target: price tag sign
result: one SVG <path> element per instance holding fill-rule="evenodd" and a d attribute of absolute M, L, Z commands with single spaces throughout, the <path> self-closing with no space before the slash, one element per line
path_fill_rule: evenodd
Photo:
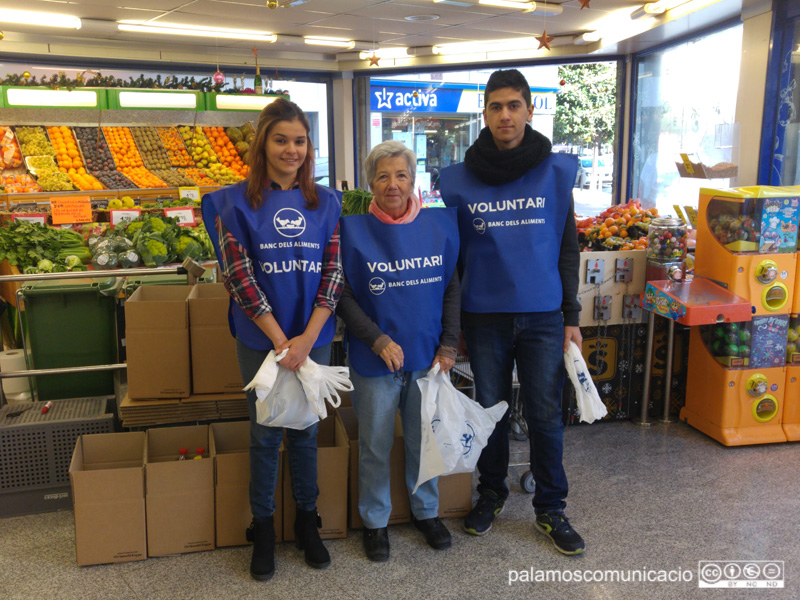
<path fill-rule="evenodd" d="M 56 198 L 54 197 L 50 199 L 52 221 L 54 225 L 58 225 L 66 223 L 83 223 L 92 222 L 92 216 L 90 200 L 89 196 L 73 196 L 64 198 Z"/>
<path fill-rule="evenodd" d="M 199 187 L 178 187 L 180 199 L 188 198 L 196 202 L 200 202 L 200 192 Z"/>
<path fill-rule="evenodd" d="M 697 212 L 694 207 L 690 206 L 684 206 L 684 209 L 693 228 L 697 228 Z"/>
<path fill-rule="evenodd" d="M 120 210 L 117 209 L 113 210 L 109 210 L 112 227 L 116 227 L 122 221 L 130 222 L 139 217 L 141 213 L 141 209 L 124 209 Z"/>
<path fill-rule="evenodd" d="M 680 156 L 682 160 L 686 170 L 688 174 L 693 175 L 695 172 L 687 153 L 681 153 Z"/>
<path fill-rule="evenodd" d="M 19 213 L 15 214 L 12 214 L 12 220 L 17 221 L 28 221 L 36 223 L 43 225 L 46 225 L 47 215 L 43 213 Z"/>
<path fill-rule="evenodd" d="M 176 208 L 168 208 L 162 209 L 166 217 L 178 218 L 177 224 L 182 227 L 189 227 L 196 226 L 196 221 L 193 209 L 185 207 L 180 207 Z"/>

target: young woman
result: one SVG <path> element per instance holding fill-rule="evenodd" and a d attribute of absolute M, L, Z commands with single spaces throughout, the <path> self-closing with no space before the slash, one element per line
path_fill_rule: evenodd
<path fill-rule="evenodd" d="M 336 191 L 313 184 L 313 153 L 307 117 L 296 104 L 280 98 L 263 108 L 250 152 L 250 172 L 246 181 L 205 195 L 202 205 L 204 222 L 218 233 L 212 238 L 231 301 L 229 319 L 237 344 L 238 358 L 244 383 L 252 380 L 270 350 L 289 351 L 279 364 L 294 371 L 309 357 L 319 364 L 330 364 L 330 346 L 335 327 L 334 311 L 343 286 L 339 241 L 338 220 L 341 210 L 341 197 Z M 284 433 L 282 428 L 265 427 L 257 423 L 254 391 L 247 392 L 251 425 L 250 458 L 251 469 L 250 500 L 253 519 L 247 538 L 254 542 L 250 573 L 257 580 L 268 580 L 274 575 L 274 511 L 280 446 Z M 317 511 L 317 424 L 305 430 L 286 429 L 293 494 L 298 507 L 295 526 L 296 545 L 305 551 L 305 560 L 310 566 L 322 569 L 330 565 L 330 557 L 319 537 Z"/>

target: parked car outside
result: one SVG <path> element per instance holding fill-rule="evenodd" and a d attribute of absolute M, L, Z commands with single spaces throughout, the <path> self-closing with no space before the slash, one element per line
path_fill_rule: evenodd
<path fill-rule="evenodd" d="M 582 188 L 589 187 L 594 180 L 593 165 L 593 157 L 579 157 L 579 166 L 574 186 Z M 613 178 L 613 157 L 597 157 L 597 174 L 599 178 L 601 186 L 611 186 Z"/>

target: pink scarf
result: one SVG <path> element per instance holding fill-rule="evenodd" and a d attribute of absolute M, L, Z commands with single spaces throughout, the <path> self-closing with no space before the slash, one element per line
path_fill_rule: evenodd
<path fill-rule="evenodd" d="M 411 223 L 419 213 L 421 207 L 421 203 L 418 197 L 412 193 L 408 201 L 408 209 L 404 215 L 396 219 L 392 217 L 382 210 L 374 200 L 370 203 L 368 211 L 382 222 L 389 224 L 402 224 Z"/>

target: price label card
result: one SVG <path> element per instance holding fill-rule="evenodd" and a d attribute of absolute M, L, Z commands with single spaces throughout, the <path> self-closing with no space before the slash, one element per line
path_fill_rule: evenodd
<path fill-rule="evenodd" d="M 695 208 L 691 206 L 684 206 L 684 209 L 693 228 L 697 228 L 697 212 Z"/>
<path fill-rule="evenodd" d="M 196 202 L 200 202 L 200 192 L 199 187 L 178 187 L 180 199 L 188 198 Z"/>
<path fill-rule="evenodd" d="M 120 210 L 116 209 L 114 210 L 109 210 L 112 227 L 116 227 L 122 221 L 130 222 L 137 218 L 141 215 L 141 209 L 124 209 Z"/>
<path fill-rule="evenodd" d="M 47 215 L 43 213 L 17 213 L 12 215 L 12 220 L 17 221 L 28 221 L 41 224 L 42 225 L 46 225 Z"/>
<path fill-rule="evenodd" d="M 66 223 L 83 223 L 92 222 L 92 216 L 90 200 L 89 196 L 72 196 L 64 198 L 56 198 L 54 197 L 50 199 L 52 221 L 54 225 L 58 225 Z"/>
<path fill-rule="evenodd" d="M 168 208 L 162 209 L 166 217 L 178 218 L 177 224 L 182 227 L 188 227 L 197 225 L 196 224 L 193 208 L 179 207 L 177 208 Z"/>
<path fill-rule="evenodd" d="M 686 218 L 683 214 L 679 205 L 676 204 L 672 206 L 676 212 L 677 217 L 683 221 L 684 223 L 688 224 L 688 222 Z"/>
<path fill-rule="evenodd" d="M 682 160 L 687 172 L 691 175 L 695 174 L 694 173 L 694 169 L 690 160 L 687 153 L 681 153 L 680 156 Z"/>

